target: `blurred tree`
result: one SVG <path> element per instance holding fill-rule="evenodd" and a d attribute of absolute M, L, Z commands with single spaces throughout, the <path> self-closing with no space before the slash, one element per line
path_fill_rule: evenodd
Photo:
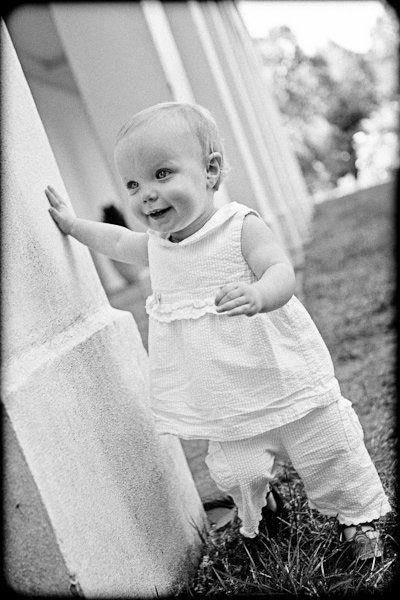
<path fill-rule="evenodd" d="M 353 136 L 357 157 L 357 165 L 363 185 L 369 185 L 374 182 L 384 181 L 393 176 L 394 170 L 399 168 L 399 84 L 398 72 L 399 62 L 399 22 L 393 8 L 387 5 L 385 12 L 377 21 L 371 35 L 371 49 L 366 53 L 365 58 L 371 70 L 374 74 L 376 90 L 379 106 L 365 119 L 361 123 L 360 130 Z"/>
<path fill-rule="evenodd" d="M 358 174 L 356 150 L 353 141 L 354 134 L 360 130 L 362 120 L 368 117 L 379 105 L 376 83 L 374 74 L 364 56 L 350 51 L 331 42 L 321 52 L 326 62 L 329 78 L 326 82 L 329 92 L 330 99 L 325 108 L 324 115 L 332 127 L 330 138 L 330 146 L 331 152 L 326 157 L 325 164 L 331 175 L 331 182 L 336 185 L 339 179 L 349 173 L 357 178 Z"/>
<path fill-rule="evenodd" d="M 328 148 L 327 142 L 331 128 L 324 114 L 329 102 L 328 86 L 330 79 L 325 58 L 319 57 L 314 59 L 306 56 L 300 47 L 294 34 L 287 26 L 281 26 L 270 30 L 265 38 L 258 40 L 265 67 L 265 74 L 282 114 L 286 129 L 310 192 L 314 192 L 322 185 L 329 185 L 329 174 L 324 164 L 324 158 Z"/>
<path fill-rule="evenodd" d="M 374 74 L 377 94 L 380 102 L 391 101 L 398 100 L 399 92 L 398 64 L 399 56 L 399 21 L 393 8 L 386 5 L 386 9 L 382 16 L 377 20 L 376 24 L 371 33 L 371 46 L 368 52 L 366 53 L 365 58 Z"/>
<path fill-rule="evenodd" d="M 360 168 L 367 162 L 358 160 L 358 153 L 364 138 L 359 135 L 355 144 L 355 137 L 367 127 L 368 132 L 373 129 L 376 139 L 376 128 L 367 122 L 372 115 L 378 115 L 375 119 L 377 123 L 383 122 L 379 114 L 382 103 L 390 100 L 392 108 L 398 90 L 393 84 L 393 70 L 397 66 L 396 45 L 397 23 L 387 11 L 374 28 L 371 50 L 365 56 L 343 48 L 332 42 L 312 56 L 308 56 L 302 51 L 293 32 L 286 26 L 274 28 L 264 38 L 257 40 L 265 67 L 265 75 L 279 106 L 292 144 L 310 192 L 315 193 L 335 188 L 341 178 L 349 176 L 357 179 Z M 393 135 L 390 141 L 393 147 Z M 392 81 L 389 85 L 390 73 Z"/>

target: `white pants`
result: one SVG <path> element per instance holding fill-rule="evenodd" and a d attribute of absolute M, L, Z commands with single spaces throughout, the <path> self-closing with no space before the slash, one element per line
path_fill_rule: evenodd
<path fill-rule="evenodd" d="M 238 515 L 242 522 L 241 533 L 248 538 L 258 534 L 258 525 L 261 518 L 261 509 L 266 503 L 266 495 L 270 487 L 270 483 L 278 474 L 284 463 L 289 460 L 303 481 L 310 507 L 318 510 L 323 514 L 337 517 L 340 523 L 348 525 L 371 521 L 380 517 L 390 511 L 390 506 L 377 472 L 364 445 L 362 428 L 358 418 L 349 401 L 343 398 L 323 408 L 314 409 L 303 418 L 251 438 L 226 442 L 210 442 L 206 462 L 212 477 L 219 489 L 231 496 L 238 508 Z"/>

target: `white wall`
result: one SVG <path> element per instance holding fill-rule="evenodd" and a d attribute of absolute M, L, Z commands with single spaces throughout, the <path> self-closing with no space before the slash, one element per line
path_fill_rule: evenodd
<path fill-rule="evenodd" d="M 66 193 L 38 113 L 6 31 L 2 32 L 3 176 L 2 241 L 3 245 L 2 320 L 3 361 L 2 392 L 9 444 L 5 449 L 9 467 L 5 479 L 6 560 L 5 571 L 9 584 L 19 591 L 44 595 L 67 589 L 79 591 L 86 597 L 142 597 L 170 593 L 184 582 L 198 555 L 199 539 L 192 522 L 203 528 L 204 513 L 179 442 L 170 436 L 156 436 L 147 401 L 147 356 L 131 314 L 110 308 L 87 249 L 74 240 L 63 236 L 49 215 L 44 189 L 49 181 L 62 192 Z"/>

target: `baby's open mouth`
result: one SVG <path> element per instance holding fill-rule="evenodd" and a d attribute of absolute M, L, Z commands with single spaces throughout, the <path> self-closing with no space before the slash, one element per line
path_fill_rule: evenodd
<path fill-rule="evenodd" d="M 147 216 L 152 217 L 150 218 L 156 219 L 161 218 L 165 213 L 169 211 L 171 207 L 167 207 L 163 209 L 157 209 L 150 212 Z"/>

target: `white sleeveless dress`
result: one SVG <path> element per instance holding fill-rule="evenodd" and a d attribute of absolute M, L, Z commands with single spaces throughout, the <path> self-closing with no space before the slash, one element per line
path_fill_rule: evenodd
<path fill-rule="evenodd" d="M 199 231 L 179 243 L 173 243 L 165 236 L 149 229 L 149 267 L 153 293 L 147 300 L 146 309 L 149 316 L 149 346 L 151 405 L 159 432 L 174 434 L 185 439 L 206 439 L 216 441 L 228 441 L 249 438 L 301 418 L 315 408 L 328 405 L 341 396 L 328 350 L 311 318 L 299 300 L 294 296 L 282 308 L 250 317 L 243 315 L 232 317 L 217 313 L 214 302 L 215 296 L 222 285 L 234 282 L 253 283 L 256 279 L 241 252 L 241 236 L 243 221 L 247 214 L 256 211 L 233 201 L 221 207 Z"/>

